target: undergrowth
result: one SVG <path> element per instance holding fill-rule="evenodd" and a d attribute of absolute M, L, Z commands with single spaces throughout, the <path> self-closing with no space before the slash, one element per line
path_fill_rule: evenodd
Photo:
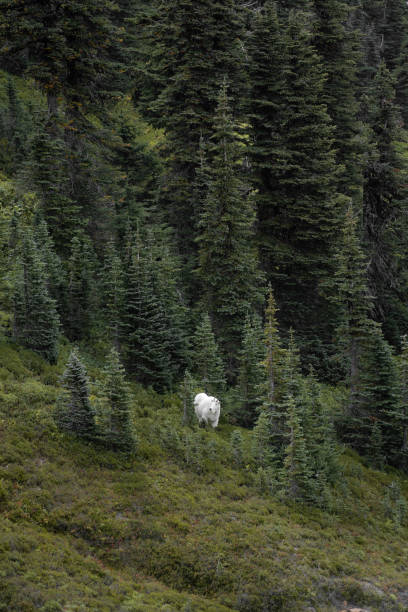
<path fill-rule="evenodd" d="M 328 506 L 322 509 L 294 503 L 260 489 L 251 454 L 251 432 L 222 422 L 216 431 L 182 426 L 182 404 L 177 394 L 162 396 L 133 384 L 133 424 L 139 445 L 135 456 L 122 455 L 59 433 L 51 416 L 59 388 L 59 378 L 70 347 L 62 347 L 59 363 L 52 367 L 33 353 L 4 342 L 0 345 L 0 610 L 21 612 L 88 611 L 151 611 L 260 611 L 339 610 L 348 605 L 376 611 L 396 612 L 408 609 L 408 576 L 407 479 L 396 471 L 380 472 L 368 468 L 353 451 L 344 450 L 341 460 L 345 483 L 332 489 Z M 100 374 L 97 362 L 88 367 L 94 384 Z M 336 397 L 326 388 L 325 394 L 335 410 Z"/>

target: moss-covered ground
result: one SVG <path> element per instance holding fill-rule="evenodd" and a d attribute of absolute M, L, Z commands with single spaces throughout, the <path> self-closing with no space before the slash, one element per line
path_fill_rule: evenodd
<path fill-rule="evenodd" d="M 134 388 L 133 420 L 138 440 L 138 451 L 132 459 L 58 433 L 51 416 L 58 389 L 58 379 L 69 347 L 62 351 L 59 364 L 52 368 L 34 354 L 4 342 L 0 344 L 0 610 L 21 612 L 88 611 L 216 611 L 331 611 L 359 607 L 367 610 L 389 612 L 408 610 L 408 528 L 404 520 L 399 524 L 387 499 L 387 488 L 393 480 L 399 482 L 403 493 L 408 497 L 408 480 L 396 472 L 378 472 L 368 469 L 355 454 L 347 451 L 341 456 L 345 480 L 333 492 L 330 509 L 322 510 L 288 502 L 259 491 L 249 456 L 251 433 L 244 430 L 244 466 L 235 468 L 229 441 L 233 427 L 222 422 L 216 432 L 181 426 L 181 403 L 176 395 L 159 396 L 150 391 Z M 98 377 L 98 365 L 87 363 L 92 378 Z"/>

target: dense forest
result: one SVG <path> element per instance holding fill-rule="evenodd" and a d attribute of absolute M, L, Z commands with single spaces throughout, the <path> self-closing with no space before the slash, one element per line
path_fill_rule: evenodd
<path fill-rule="evenodd" d="M 56 435 L 97 452 L 109 451 L 128 461 L 146 444 L 134 430 L 134 393 L 146 394 L 161 407 L 169 396 L 178 397 L 183 435 L 163 424 L 159 444 L 199 473 L 205 458 L 195 442 L 193 397 L 204 391 L 221 399 L 221 422 L 228 426 L 230 460 L 238 470 L 249 465 L 259 491 L 287 503 L 300 503 L 325 512 L 337 512 L 335 497 L 347 487 L 342 458 L 343 452 L 358 453 L 367 469 L 408 475 L 408 65 L 408 4 L 403 0 L 101 0 L 0 0 L 0 333 L 5 363 L 10 350 L 31 351 L 60 377 L 48 381 L 59 389 L 50 407 Z M 388 491 L 394 524 L 403 525 L 408 506 L 395 480 Z M 287 599 L 281 604 L 242 604 L 239 610 L 291 610 Z"/>

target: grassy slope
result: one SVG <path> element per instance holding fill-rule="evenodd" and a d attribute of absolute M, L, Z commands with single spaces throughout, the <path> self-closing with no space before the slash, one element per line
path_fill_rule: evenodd
<path fill-rule="evenodd" d="M 222 423 L 217 432 L 196 431 L 190 435 L 189 466 L 168 431 L 177 430 L 182 434 L 179 403 L 175 397 L 160 398 L 139 388 L 135 396 L 134 415 L 139 444 L 138 456 L 131 460 L 60 435 L 55 429 L 50 413 L 58 391 L 57 382 L 64 358 L 54 369 L 33 354 L 3 343 L 0 349 L 0 610 L 19 611 L 93 610 L 97 611 L 178 610 L 210 611 L 307 610 L 311 606 L 317 611 L 341 610 L 346 600 L 349 604 L 389 612 L 408 609 L 408 528 L 396 528 L 384 513 L 385 486 L 398 476 L 367 470 L 351 452 L 342 457 L 348 485 L 335 493 L 334 506 L 338 511 L 329 513 L 299 505 L 288 506 L 270 496 L 257 493 L 251 468 L 234 469 L 228 440 L 232 428 Z M 197 445 L 204 456 L 204 471 L 200 474 L 194 460 Z M 408 493 L 408 480 L 401 480 L 404 493 Z M 249 448 L 250 432 L 243 432 Z"/>

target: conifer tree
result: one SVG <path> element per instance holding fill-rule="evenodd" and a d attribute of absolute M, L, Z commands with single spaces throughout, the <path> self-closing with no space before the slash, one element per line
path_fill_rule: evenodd
<path fill-rule="evenodd" d="M 192 364 L 194 376 L 199 384 L 201 384 L 205 392 L 210 394 L 219 395 L 225 387 L 225 377 L 223 364 L 219 352 L 218 346 L 216 342 L 209 315 L 205 313 L 199 322 L 195 331 L 192 343 L 193 347 Z"/>
<path fill-rule="evenodd" d="M 108 0 L 101 0 L 96 4 L 88 0 L 79 3 L 71 2 L 58 2 L 51 12 L 49 6 L 37 0 L 22 0 L 17 3 L 2 0 L 0 7 L 0 33 L 3 41 L 2 54 L 6 60 L 15 59 L 7 63 L 10 70 L 24 70 L 24 76 L 34 78 L 47 96 L 49 115 L 55 115 L 62 96 L 68 103 L 68 107 L 73 114 L 85 115 L 85 108 L 93 110 L 120 89 L 121 72 L 125 67 L 121 61 L 120 49 L 123 33 L 113 22 L 117 7 Z"/>
<path fill-rule="evenodd" d="M 86 337 L 90 332 L 93 315 L 97 298 L 97 289 L 95 281 L 96 275 L 96 261 L 92 243 L 89 238 L 81 232 L 78 232 L 71 241 L 71 253 L 68 264 L 67 314 L 64 318 L 64 328 L 68 336 L 72 340 L 78 340 Z"/>
<path fill-rule="evenodd" d="M 50 297 L 47 286 L 47 278 L 45 268 L 31 230 L 26 229 L 17 265 L 13 303 L 14 307 L 13 336 L 16 341 L 37 352 L 52 363 L 56 362 L 58 354 L 59 318 L 56 309 L 55 301 Z"/>
<path fill-rule="evenodd" d="M 109 415 L 108 422 L 108 429 L 104 433 L 104 439 L 107 444 L 115 449 L 130 451 L 134 448 L 135 442 L 132 432 L 130 413 L 130 392 L 125 379 L 125 371 L 120 362 L 119 355 L 116 349 L 112 348 L 110 352 L 104 369 L 103 392 L 104 396 L 107 400 L 108 410 Z"/>
<path fill-rule="evenodd" d="M 336 236 L 343 200 L 336 192 L 337 172 L 333 140 L 333 131 L 326 107 L 323 102 L 325 75 L 322 64 L 313 46 L 310 32 L 301 14 L 291 14 L 287 31 L 283 32 L 276 20 L 273 9 L 269 9 L 258 35 L 263 53 L 255 53 L 252 59 L 257 77 L 254 99 L 251 116 L 256 116 L 256 126 L 260 126 L 261 141 L 254 132 L 254 150 L 255 170 L 260 178 L 259 203 L 259 226 L 258 237 L 261 247 L 261 258 L 273 285 L 283 324 L 287 329 L 294 322 L 303 335 L 317 336 L 327 341 L 331 322 L 327 314 L 327 298 L 322 293 L 322 284 L 331 276 L 333 268 L 332 246 Z M 263 72 L 261 64 L 265 62 L 265 57 L 271 57 L 273 67 L 278 65 L 276 91 L 270 76 L 263 91 L 262 84 Z M 285 51 L 279 58 L 281 47 Z M 277 47 L 273 48 L 275 39 Z"/>
<path fill-rule="evenodd" d="M 285 475 L 285 486 L 287 495 L 292 499 L 296 500 L 307 499 L 309 495 L 311 483 L 311 473 L 308 454 L 299 409 L 298 403 L 290 393 L 285 400 L 284 405 L 287 416 L 287 424 L 289 432 L 289 442 L 285 449 L 284 469 Z"/>
<path fill-rule="evenodd" d="M 140 243 L 133 244 L 131 259 L 126 276 L 126 296 L 123 323 L 124 345 L 127 369 L 130 375 L 142 384 L 151 385 L 159 391 L 169 387 L 172 383 L 169 359 L 171 342 L 167 322 L 166 312 L 155 290 L 154 283 L 154 272 L 149 255 Z"/>
<path fill-rule="evenodd" d="M 398 407 L 398 398 L 397 393 L 398 385 L 396 369 L 391 347 L 384 338 L 381 327 L 372 321 L 368 328 L 361 359 L 360 394 L 358 406 L 358 419 L 355 420 L 353 436 L 353 440 L 356 447 L 365 454 L 369 454 L 372 450 L 372 443 L 375 442 L 377 449 L 375 460 L 381 466 L 382 456 L 387 463 L 391 463 L 401 448 L 402 435 L 400 424 L 396 418 Z"/>
<path fill-rule="evenodd" d="M 358 394 L 358 383 L 360 375 L 360 361 L 362 346 L 368 330 L 369 317 L 372 309 L 372 298 L 369 293 L 367 285 L 367 261 L 361 246 L 357 230 L 357 219 L 350 205 L 346 213 L 341 235 L 335 255 L 336 269 L 333 279 L 336 294 L 333 298 L 337 303 L 341 324 L 340 331 L 342 344 L 346 346 L 349 372 L 350 395 L 348 410 L 349 417 L 355 414 Z"/>
<path fill-rule="evenodd" d="M 49 233 L 47 224 L 43 218 L 39 217 L 35 220 L 34 231 L 34 235 L 37 246 L 41 255 L 41 258 L 44 263 L 44 267 L 47 280 L 47 287 L 51 297 L 55 300 L 59 313 L 65 306 L 66 275 L 60 258 L 55 251 L 54 243 Z"/>
<path fill-rule="evenodd" d="M 281 380 L 282 361 L 284 354 L 284 350 L 281 346 L 277 317 L 278 310 L 271 285 L 269 291 L 267 304 L 265 312 L 264 340 L 265 348 L 265 359 L 263 363 L 265 371 L 266 388 L 265 392 L 266 400 L 269 405 L 273 405 L 277 398 L 276 391 L 277 386 Z"/>
<path fill-rule="evenodd" d="M 260 393 L 261 395 L 261 386 L 264 379 L 264 373 L 262 365 L 264 353 L 262 323 L 260 317 L 256 314 L 252 316 L 247 315 L 243 330 L 242 344 L 239 359 L 239 367 L 238 384 L 240 404 L 239 410 L 237 413 L 237 422 L 243 426 L 251 426 L 255 423 L 258 410 L 261 404 Z"/>
<path fill-rule="evenodd" d="M 272 412 L 271 408 L 267 406 L 263 406 L 260 411 L 256 424 L 253 430 L 252 447 L 252 456 L 257 466 L 266 469 L 276 467 L 277 461 L 276 455 L 274 451 L 274 445 L 272 423 Z"/>
<path fill-rule="evenodd" d="M 193 410 L 194 390 L 197 384 L 188 370 L 185 370 L 184 377 L 182 383 L 182 389 L 183 415 L 183 420 L 182 418 L 183 425 L 191 425 L 193 421 Z"/>
<path fill-rule="evenodd" d="M 399 467 L 407 471 L 408 469 L 408 343 L 407 336 L 403 336 L 401 339 L 401 352 L 398 358 L 397 364 L 398 372 L 398 402 L 396 414 L 394 416 L 395 422 L 399 425 L 401 433 L 401 447 L 396 459 Z"/>
<path fill-rule="evenodd" d="M 107 247 L 104 265 L 102 272 L 102 294 L 103 298 L 102 302 L 109 335 L 116 350 L 119 350 L 122 323 L 125 298 L 125 274 L 123 268 L 122 262 L 116 251 L 114 243 L 110 242 Z"/>
<path fill-rule="evenodd" d="M 73 350 L 70 355 L 64 372 L 62 376 L 61 381 L 63 388 L 63 393 L 58 397 L 55 415 L 56 421 L 61 430 L 75 434 L 79 437 L 87 439 L 91 439 L 95 437 L 96 430 L 94 416 L 94 411 L 90 403 L 89 394 L 89 382 L 85 368 L 78 356 L 77 352 Z"/>
<path fill-rule="evenodd" d="M 234 0 L 176 0 L 171 3 L 162 3 L 150 23 L 148 41 L 144 41 L 144 49 L 140 52 L 146 61 L 139 71 L 140 79 L 136 95 L 139 106 L 155 124 L 165 129 L 167 135 L 166 156 L 168 161 L 164 188 L 160 195 L 163 209 L 167 211 L 167 220 L 176 229 L 182 253 L 187 257 L 193 251 L 197 216 L 192 195 L 195 171 L 199 164 L 199 144 L 202 137 L 206 142 L 211 134 L 219 87 L 225 75 L 230 83 L 232 96 L 237 104 L 245 85 L 243 70 L 245 63 L 243 43 L 244 34 L 243 7 Z"/>
<path fill-rule="evenodd" d="M 394 81 L 385 64 L 381 63 L 372 85 L 368 116 L 371 129 L 371 153 L 368 157 L 365 171 L 363 221 L 365 246 L 369 257 L 370 264 L 368 269 L 370 286 L 376 298 L 375 305 L 378 320 L 387 320 L 387 329 L 399 316 L 392 307 L 401 300 L 399 295 L 398 270 L 400 256 L 395 248 L 396 239 L 399 243 L 399 219 L 404 208 L 407 194 L 405 179 L 404 164 L 396 148 L 395 141 L 398 137 L 398 113 L 395 103 Z M 400 243 L 399 248 L 406 249 L 405 244 Z"/>
<path fill-rule="evenodd" d="M 231 444 L 232 454 L 235 466 L 238 468 L 242 467 L 243 461 L 243 439 L 242 434 L 240 430 L 234 430 L 231 434 L 230 442 Z"/>
<path fill-rule="evenodd" d="M 42 216 L 46 223 L 55 245 L 57 253 L 66 257 L 69 252 L 70 243 L 75 233 L 83 224 L 78 203 L 73 200 L 71 184 L 69 180 L 69 169 L 65 147 L 61 132 L 50 134 L 45 125 L 40 124 L 33 135 L 30 149 L 30 153 L 24 168 L 25 181 L 37 191 L 40 200 Z"/>
<path fill-rule="evenodd" d="M 358 121 L 357 80 L 358 36 L 346 25 L 352 9 L 344 0 L 314 0 L 313 4 L 316 17 L 314 40 L 316 49 L 323 61 L 327 77 L 324 87 L 324 99 L 329 114 L 334 124 L 334 146 L 336 150 L 336 160 L 340 167 L 337 188 L 339 192 L 350 196 L 353 200 L 355 207 L 361 207 L 363 178 L 362 157 L 363 151 L 361 133 L 362 127 Z"/>
<path fill-rule="evenodd" d="M 236 133 L 236 128 L 231 116 L 226 84 L 224 83 L 220 93 L 214 123 L 213 146 L 213 160 L 210 166 L 210 180 L 208 192 L 200 222 L 198 274 L 202 285 L 205 306 L 214 322 L 214 328 L 226 355 L 236 351 L 246 313 L 258 305 L 262 299 L 261 280 L 256 249 L 254 245 L 254 233 L 255 213 L 253 200 L 239 175 L 239 162 L 242 155 Z"/>

